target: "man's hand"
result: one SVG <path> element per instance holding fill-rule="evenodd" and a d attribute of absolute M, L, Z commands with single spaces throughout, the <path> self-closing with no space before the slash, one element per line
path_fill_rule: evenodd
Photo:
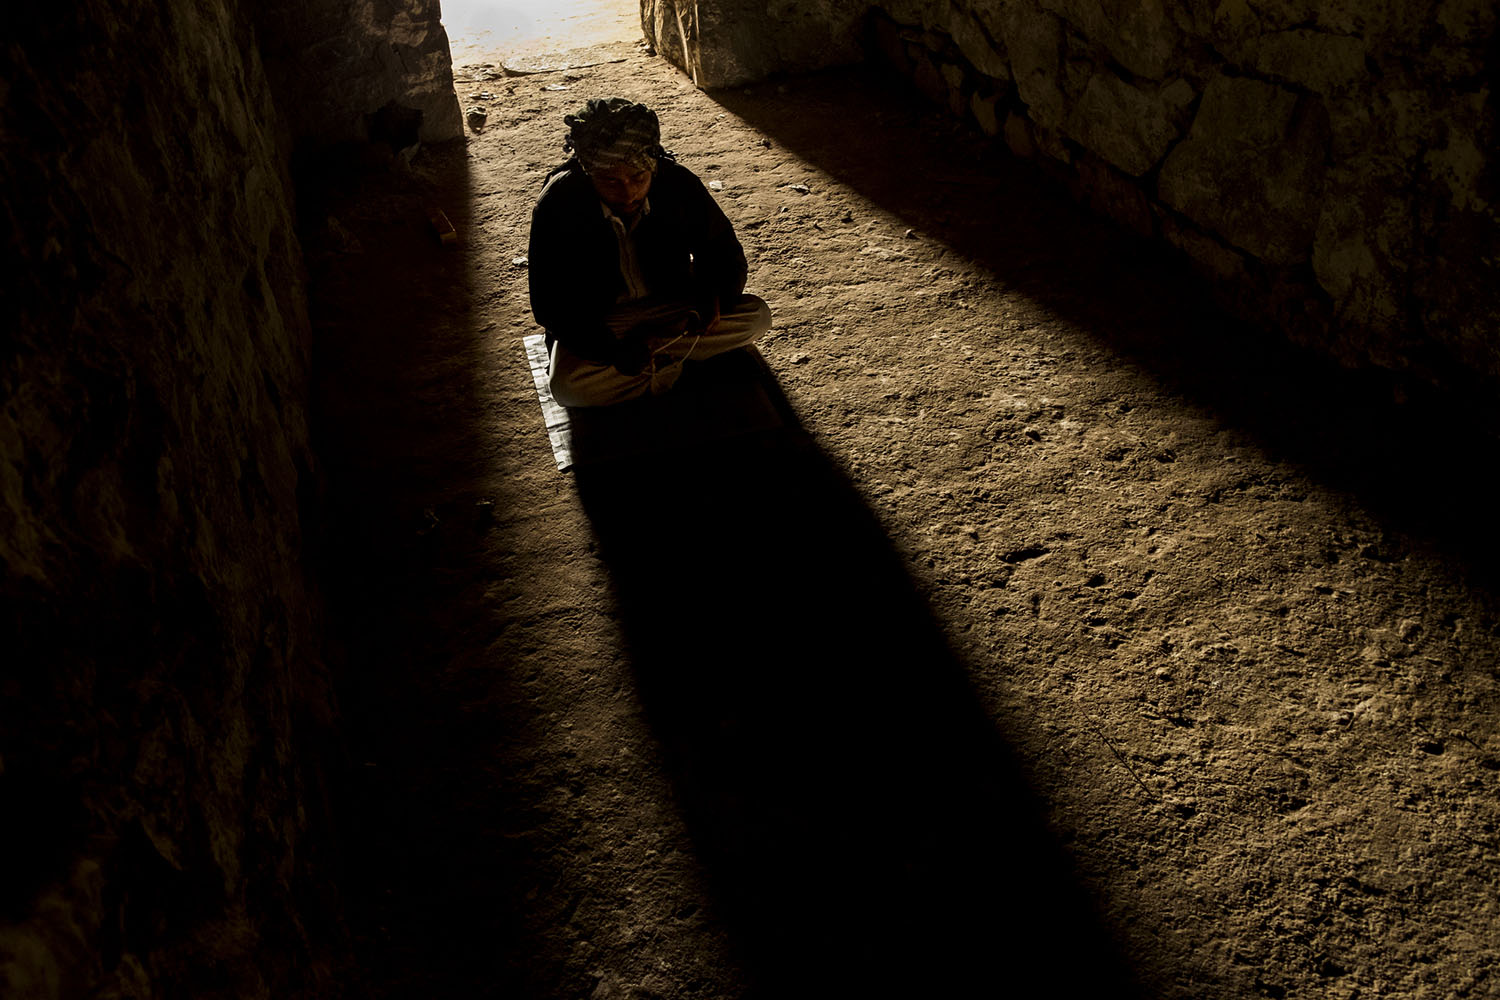
<path fill-rule="evenodd" d="M 651 357 L 651 349 L 644 339 L 629 335 L 616 341 L 615 355 L 611 360 L 611 365 L 625 375 L 637 375 L 646 367 Z"/>
<path fill-rule="evenodd" d="M 717 295 L 706 300 L 693 312 L 689 314 L 691 318 L 686 332 L 695 335 L 705 334 L 712 331 L 719 321 L 721 314 L 720 304 Z"/>

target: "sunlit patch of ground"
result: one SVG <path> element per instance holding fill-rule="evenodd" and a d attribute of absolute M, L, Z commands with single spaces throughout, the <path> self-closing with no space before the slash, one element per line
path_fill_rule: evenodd
<path fill-rule="evenodd" d="M 561 52 L 641 39 L 639 6 L 629 0 L 513 0 L 498 4 L 488 0 L 443 0 L 443 21 L 449 35 L 455 65 L 534 57 L 541 53 Z"/>

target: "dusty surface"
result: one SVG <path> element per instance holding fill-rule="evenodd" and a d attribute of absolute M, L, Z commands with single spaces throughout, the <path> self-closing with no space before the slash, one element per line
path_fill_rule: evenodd
<path fill-rule="evenodd" d="M 317 415 L 342 587 L 343 696 L 358 783 L 346 797 L 349 904 L 365 947 L 368 995 L 537 997 L 978 996 L 1047 993 L 1209 997 L 1486 997 L 1500 990 L 1500 734 L 1492 502 L 1483 481 L 1495 449 L 1433 403 L 1406 403 L 1244 337 L 1185 292 L 1180 272 L 1078 214 L 1065 200 L 901 93 L 854 72 L 712 95 L 628 45 L 603 66 L 459 82 L 461 102 L 488 106 L 489 126 L 459 147 L 423 151 L 409 172 L 342 176 L 314 271 L 321 407 Z M 579 476 L 555 471 L 520 342 L 532 330 L 523 268 L 530 206 L 560 152 L 562 114 L 587 97 L 620 93 L 659 108 L 667 144 L 716 191 L 748 248 L 752 285 L 777 315 L 762 353 L 801 429 L 728 437 L 717 450 L 672 451 Z M 424 218 L 435 207 L 455 221 L 461 246 L 440 250 Z"/>

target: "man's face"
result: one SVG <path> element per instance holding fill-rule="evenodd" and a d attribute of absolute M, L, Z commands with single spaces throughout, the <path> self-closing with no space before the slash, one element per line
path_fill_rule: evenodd
<path fill-rule="evenodd" d="M 633 215 L 640 209 L 654 178 L 654 171 L 627 165 L 618 165 L 587 170 L 587 174 L 599 196 L 616 215 L 624 216 Z"/>

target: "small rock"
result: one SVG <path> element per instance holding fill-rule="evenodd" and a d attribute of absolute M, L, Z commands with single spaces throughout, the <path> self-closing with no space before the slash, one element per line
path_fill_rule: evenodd
<path fill-rule="evenodd" d="M 468 125 L 472 130 L 477 132 L 483 128 L 487 121 L 487 113 L 485 109 L 481 107 L 476 106 L 468 109 L 466 113 Z"/>
<path fill-rule="evenodd" d="M 909 239 L 917 239 L 914 229 L 909 228 L 904 231 L 904 238 Z"/>
<path fill-rule="evenodd" d="M 718 180 L 711 180 L 708 184 L 709 188 L 714 191 L 722 191 L 724 186 L 722 181 Z"/>
<path fill-rule="evenodd" d="M 529 266 L 529 258 L 523 255 L 515 257 L 511 260 L 513 265 L 520 268 L 525 268 Z"/>
<path fill-rule="evenodd" d="M 772 147 L 772 142 L 768 138 L 764 138 L 759 141 L 761 146 L 768 149 Z"/>
<path fill-rule="evenodd" d="M 541 88 L 542 91 L 547 92 L 555 92 L 566 91 L 570 89 L 566 84 L 550 84 Z"/>
<path fill-rule="evenodd" d="M 807 363 L 810 359 L 810 355 L 806 353 L 799 353 L 794 355 L 790 358 L 790 362 L 795 365 L 799 365 Z"/>
<path fill-rule="evenodd" d="M 806 184 L 795 183 L 794 184 L 784 185 L 791 190 L 804 195 L 809 194 L 810 190 Z"/>

